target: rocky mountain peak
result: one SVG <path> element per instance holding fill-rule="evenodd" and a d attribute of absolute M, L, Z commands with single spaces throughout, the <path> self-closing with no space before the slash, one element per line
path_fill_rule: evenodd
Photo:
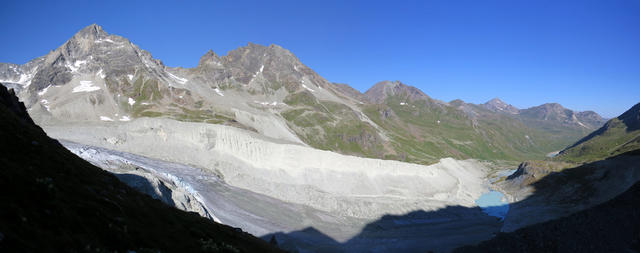
<path fill-rule="evenodd" d="M 289 68 L 294 68 L 294 66 L 302 66 L 302 64 L 297 57 L 288 50 L 276 45 L 265 46 L 249 42 L 247 46 L 241 47 L 231 51 L 227 55 L 222 57 L 224 61 L 234 65 L 241 65 L 246 68 L 250 65 L 255 65 L 256 69 L 260 67 L 258 64 L 264 64 L 269 62 L 273 62 Z"/>
<path fill-rule="evenodd" d="M 40 91 L 50 85 L 63 85 L 70 82 L 74 78 L 81 75 L 92 74 L 101 79 L 117 76 L 121 77 L 135 74 L 139 70 L 144 71 L 155 78 L 163 80 L 170 78 L 163 72 L 164 66 L 161 61 L 152 58 L 151 54 L 139 48 L 124 37 L 109 34 L 100 26 L 94 23 L 82 29 L 62 45 L 45 56 L 37 65 L 37 72 L 33 73 L 31 83 L 35 84 L 28 87 L 30 91 Z"/>
<path fill-rule="evenodd" d="M 197 72 L 201 74 L 200 78 L 214 82 L 223 82 L 238 83 L 254 90 L 263 90 L 267 93 L 274 91 L 283 85 L 290 92 L 295 92 L 296 90 L 309 89 L 313 90 L 318 87 L 327 87 L 330 85 L 327 81 L 312 70 L 300 62 L 296 56 L 288 50 L 276 45 L 266 46 L 249 42 L 247 45 L 230 51 L 224 56 L 218 57 L 212 52 L 205 54 L 200 61 Z"/>
<path fill-rule="evenodd" d="M 547 108 L 552 110 L 557 111 L 565 110 L 566 108 L 561 105 L 562 104 L 556 103 L 546 103 L 540 106 Z"/>
<path fill-rule="evenodd" d="M 87 38 L 94 39 L 103 38 L 108 36 L 108 33 L 105 32 L 102 27 L 94 23 L 82 29 L 74 35 L 74 37 L 83 38 Z"/>
<path fill-rule="evenodd" d="M 519 109 L 505 102 L 498 98 L 493 98 L 487 102 L 482 105 L 484 107 L 492 111 L 497 112 L 504 112 L 508 113 L 515 114 L 519 113 Z"/>
<path fill-rule="evenodd" d="M 428 96 L 416 87 L 407 85 L 399 81 L 387 81 L 389 80 L 376 83 L 375 85 L 365 92 L 365 95 L 370 102 L 375 103 L 383 103 L 388 97 L 392 97 L 397 96 L 401 98 L 409 101 L 422 100 L 427 100 L 430 98 Z"/>
<path fill-rule="evenodd" d="M 198 67 L 207 65 L 208 64 L 220 64 L 220 57 L 212 50 L 210 50 L 201 57 L 199 62 Z"/>
<path fill-rule="evenodd" d="M 490 104 L 499 106 L 506 105 L 508 105 L 505 102 L 500 99 L 501 98 L 495 97 L 497 98 L 494 98 L 486 102 L 486 104 Z"/>

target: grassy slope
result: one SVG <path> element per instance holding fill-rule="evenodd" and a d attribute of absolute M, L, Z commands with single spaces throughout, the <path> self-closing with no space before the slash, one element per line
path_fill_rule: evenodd
<path fill-rule="evenodd" d="M 39 127 L 18 118 L 0 102 L 0 165 L 0 252 L 28 252 L 121 251 L 132 250 L 142 252 L 278 252 L 264 241 L 230 227 L 215 223 L 194 213 L 187 213 L 165 205 L 161 202 L 138 192 L 120 182 L 116 177 L 92 165 L 69 152 L 56 141 L 49 138 Z"/>
<path fill-rule="evenodd" d="M 361 121 L 353 111 L 348 107 L 344 105 L 329 101 L 320 101 L 307 91 L 290 94 L 283 102 L 295 108 L 282 112 L 281 115 L 288 121 L 289 125 L 298 135 L 304 142 L 315 148 L 326 150 L 333 150 L 341 153 L 371 157 L 381 158 L 384 153 L 384 148 L 382 142 L 375 129 L 370 125 Z"/>
<path fill-rule="evenodd" d="M 579 137 L 564 139 L 559 139 L 552 133 L 529 127 L 519 120 L 508 115 L 491 112 L 478 106 L 468 105 L 473 107 L 474 112 L 479 113 L 474 121 L 464 112 L 450 106 L 439 105 L 429 101 L 416 101 L 401 105 L 405 102 L 399 98 L 389 97 L 384 105 L 367 105 L 364 111 L 372 120 L 393 134 L 394 146 L 399 153 L 407 156 L 409 161 L 423 163 L 427 163 L 442 157 L 450 156 L 461 159 L 470 158 L 493 160 L 519 160 L 543 158 L 550 151 L 561 149 Z M 388 110 L 393 112 L 391 117 L 383 117 L 381 112 Z"/>
<path fill-rule="evenodd" d="M 558 158 L 563 160 L 577 162 L 587 162 L 601 159 L 636 149 L 640 149 L 640 130 L 631 131 L 627 131 L 627 128 L 623 122 L 617 119 L 611 119 L 605 126 L 605 130 L 596 133 L 587 141 L 583 142 L 564 151 L 562 153 Z"/>
<path fill-rule="evenodd" d="M 556 159 L 561 160 L 575 162 L 588 162 L 602 159 L 613 156 L 633 150 L 640 149 L 640 104 L 637 104 L 626 112 L 616 118 L 610 120 L 601 128 L 590 134 L 567 149 L 562 151 Z"/>
<path fill-rule="evenodd" d="M 546 122 L 529 121 L 504 114 L 492 112 L 479 106 L 467 104 L 477 114 L 474 120 L 464 112 L 453 106 L 442 105 L 430 100 L 417 100 L 410 102 L 399 97 L 388 97 L 384 104 L 362 104 L 362 110 L 371 120 L 384 129 L 391 139 L 391 143 L 383 141 L 372 126 L 361 121 L 351 109 L 345 106 L 327 101 L 320 101 L 308 92 L 304 91 L 289 95 L 284 102 L 295 108 L 280 113 L 303 141 L 316 148 L 367 157 L 400 160 L 416 163 L 427 164 L 437 162 L 440 158 L 451 157 L 462 159 L 472 158 L 488 160 L 501 160 L 518 161 L 532 159 L 543 159 L 548 152 L 562 149 L 588 133 L 574 128 Z"/>

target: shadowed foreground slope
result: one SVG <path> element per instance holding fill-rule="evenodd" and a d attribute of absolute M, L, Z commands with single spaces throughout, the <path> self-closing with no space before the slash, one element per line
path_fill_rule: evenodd
<path fill-rule="evenodd" d="M 128 250 L 162 252 L 280 252 L 264 241 L 225 225 L 217 224 L 194 213 L 187 213 L 168 206 L 121 183 L 115 176 L 92 165 L 74 155 L 56 141 L 46 136 L 42 129 L 35 125 L 26 113 L 23 106 L 13 94 L 0 84 L 0 165 L 0 252 L 85 251 L 89 252 L 106 251 L 116 251 L 123 252 Z"/>
<path fill-rule="evenodd" d="M 636 183 L 622 194 L 611 200 L 591 208 L 578 212 L 566 217 L 533 225 L 508 233 L 500 233 L 494 238 L 475 246 L 468 246 L 455 250 L 460 253 L 469 252 L 640 252 L 640 183 Z M 640 152 L 635 151 L 633 155 L 638 155 Z"/>

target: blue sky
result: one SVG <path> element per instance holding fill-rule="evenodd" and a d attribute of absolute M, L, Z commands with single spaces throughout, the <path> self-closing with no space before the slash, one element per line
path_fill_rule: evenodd
<path fill-rule="evenodd" d="M 347 83 L 363 92 L 380 80 L 398 80 L 421 89 L 432 97 L 446 101 L 458 98 L 478 104 L 497 96 L 521 109 L 547 102 L 557 102 L 576 110 L 593 110 L 608 117 L 616 116 L 640 101 L 640 1 L 547 1 L 543 0 L 531 1 L 510 0 L 500 1 L 326 1 L 130 1 L 5 1 L 0 11 L 0 27 L 3 37 L 0 41 L 0 62 L 24 63 L 31 59 L 45 54 L 62 44 L 80 29 L 92 23 L 100 24 L 108 32 L 126 37 L 170 66 L 194 67 L 202 55 L 209 49 L 221 54 L 251 42 L 267 45 L 278 44 L 292 51 L 307 65 L 331 82 Z"/>

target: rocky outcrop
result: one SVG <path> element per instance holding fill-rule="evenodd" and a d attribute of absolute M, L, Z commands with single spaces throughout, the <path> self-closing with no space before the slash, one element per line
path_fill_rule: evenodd
<path fill-rule="evenodd" d="M 29 115 L 24 104 L 18 100 L 13 89 L 7 89 L 4 85 L 0 84 L 0 103 L 10 111 L 21 120 L 28 124 L 35 125 L 35 124 Z"/>

